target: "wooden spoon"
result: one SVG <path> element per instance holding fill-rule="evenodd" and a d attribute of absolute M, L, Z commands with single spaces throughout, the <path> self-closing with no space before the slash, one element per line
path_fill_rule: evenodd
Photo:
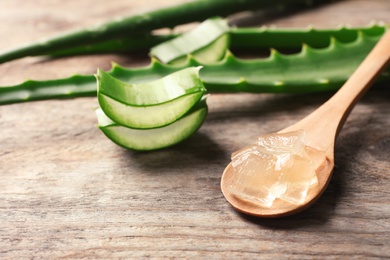
<path fill-rule="evenodd" d="M 228 202 L 238 211 L 254 216 L 271 218 L 284 216 L 296 213 L 306 208 L 315 202 L 325 190 L 332 175 L 334 164 L 334 152 L 335 140 L 339 133 L 345 121 L 353 107 L 369 88 L 389 62 L 390 58 L 390 31 L 387 31 L 366 58 L 344 85 L 336 94 L 320 107 L 312 113 L 297 123 L 278 132 L 281 133 L 300 130 L 306 131 L 306 145 L 324 151 L 326 155 L 326 159 L 316 170 L 318 180 L 318 184 L 310 189 L 304 202 L 298 205 L 276 199 L 270 208 L 263 207 L 259 205 L 242 200 L 232 194 L 230 187 L 237 177 L 231 162 L 226 168 L 222 176 L 221 183 L 221 188 L 224 195 Z"/>

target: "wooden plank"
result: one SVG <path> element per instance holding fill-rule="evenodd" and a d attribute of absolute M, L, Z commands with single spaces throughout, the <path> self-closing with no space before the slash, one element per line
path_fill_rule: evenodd
<path fill-rule="evenodd" d="M 267 220 L 251 218 L 235 212 L 224 199 L 219 188 L 220 175 L 229 161 L 230 153 L 253 141 L 257 135 L 278 130 L 298 120 L 312 111 L 328 98 L 331 94 L 293 95 L 262 95 L 242 94 L 214 95 L 209 98 L 210 111 L 207 120 L 197 134 L 178 146 L 150 153 L 138 153 L 124 150 L 110 142 L 96 127 L 96 119 L 92 109 L 97 106 L 97 98 L 82 98 L 70 100 L 56 100 L 0 106 L 0 258 L 9 259 L 32 258 L 231 258 L 262 259 L 359 258 L 363 259 L 390 258 L 390 182 L 390 111 L 388 86 L 375 86 L 354 109 L 341 134 L 336 147 L 336 169 L 328 190 L 315 205 L 300 214 L 282 219 Z M 0 8 L 0 49 L 126 14 L 180 2 L 179 0 L 148 1 L 115 0 L 101 1 L 1 0 Z M 108 69 L 112 60 L 127 66 L 137 66 L 149 63 L 146 54 L 122 56 L 111 54 L 49 60 L 38 58 L 27 58 L 0 65 L 0 85 L 15 84 L 27 78 L 42 79 L 66 76 L 72 73 L 94 73 L 97 67 Z M 289 12 L 282 16 L 258 17 L 265 24 L 287 27 L 299 27 L 311 24 L 321 27 L 333 27 L 341 24 L 364 25 L 373 20 L 382 20 L 389 23 L 390 2 L 385 0 L 352 0 L 337 2 L 311 10 Z"/>

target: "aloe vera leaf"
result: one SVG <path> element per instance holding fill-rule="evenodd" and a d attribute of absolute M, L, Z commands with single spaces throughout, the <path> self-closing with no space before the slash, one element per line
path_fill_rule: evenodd
<path fill-rule="evenodd" d="M 332 90 L 341 86 L 373 47 L 382 34 L 377 34 L 358 31 L 358 37 L 351 42 L 341 43 L 334 39 L 326 49 L 317 49 L 306 46 L 300 53 L 289 55 L 276 54 L 275 56 L 265 59 L 240 60 L 231 55 L 227 55 L 224 60 L 212 65 L 205 65 L 200 72 L 200 76 L 205 86 L 209 92 L 236 92 L 240 91 L 281 93 L 286 92 L 311 92 Z M 84 76 L 76 75 L 69 78 L 44 81 L 27 81 L 19 85 L 4 87 L 0 87 L 0 104 L 6 104 L 55 98 L 65 98 L 96 95 L 96 84 L 94 76 Z M 162 64 L 152 58 L 152 62 L 149 66 L 127 70 L 115 64 L 109 74 L 122 81 L 136 83 L 154 80 L 189 66 L 197 66 L 202 65 L 192 59 L 188 60 L 186 65 L 176 66 Z"/>
<path fill-rule="evenodd" d="M 105 53 L 129 53 L 137 51 L 148 51 L 154 46 L 166 41 L 171 40 L 180 35 L 177 34 L 155 35 L 148 33 L 138 35 L 129 37 L 130 36 L 123 36 L 118 38 L 112 39 L 90 44 L 78 46 L 73 46 L 59 50 L 53 51 L 48 50 L 48 51 L 39 53 L 38 56 L 44 55 L 52 57 L 62 57 L 80 55 L 98 54 Z"/>
<path fill-rule="evenodd" d="M 237 49 L 257 49 L 262 48 L 266 49 L 270 48 L 281 49 L 300 49 L 303 44 L 306 44 L 314 48 L 325 48 L 330 45 L 331 38 L 335 38 L 339 42 L 347 43 L 356 40 L 358 33 L 362 32 L 366 35 L 375 36 L 381 36 L 387 30 L 388 25 L 381 23 L 371 23 L 370 25 L 363 27 L 354 27 L 354 28 L 342 26 L 334 29 L 317 29 L 310 26 L 305 29 L 301 28 L 270 28 L 266 27 L 254 28 L 231 28 L 230 33 L 230 48 Z"/>
<path fill-rule="evenodd" d="M 160 128 L 144 129 L 134 129 L 125 127 L 113 121 L 108 117 L 104 113 L 101 109 L 97 109 L 96 112 L 98 119 L 98 123 L 99 127 L 106 136 L 115 143 L 125 148 L 134 150 L 145 151 L 154 150 L 168 147 L 178 143 L 186 139 L 199 129 L 206 117 L 207 113 L 207 106 L 204 98 L 182 117 L 171 124 Z"/>
<path fill-rule="evenodd" d="M 260 91 L 266 93 L 298 93 L 317 92 L 334 90 L 340 87 L 348 78 L 363 60 L 379 39 L 381 37 L 371 37 L 359 32 L 357 39 L 354 42 L 346 43 L 339 42 L 333 38 L 330 44 L 327 48 L 317 49 L 304 45 L 301 51 L 297 54 L 285 55 L 273 50 L 268 58 L 256 60 L 241 60 L 236 58 L 232 55 L 228 55 L 223 62 L 209 66 L 202 71 L 200 75 L 205 85 L 209 92 L 250 92 L 257 93 Z M 224 67 L 229 68 L 228 73 Z"/>
<path fill-rule="evenodd" d="M 305 2 L 304 0 L 276 0 L 272 1 L 264 0 L 211 0 L 193 0 L 181 4 L 155 10 L 141 14 L 113 20 L 103 24 L 65 33 L 33 43 L 18 47 L 6 50 L 0 53 L 0 63 L 24 57 L 37 55 L 51 51 L 55 51 L 65 49 L 69 46 L 81 46 L 119 37 L 124 34 L 133 35 L 141 33 L 149 32 L 155 29 L 164 28 L 172 28 L 178 25 L 196 21 L 201 21 L 214 16 L 225 16 L 243 11 L 249 10 L 250 11 L 270 6 L 276 6 L 280 4 L 293 4 Z"/>
<path fill-rule="evenodd" d="M 98 87 L 98 100 L 101 107 L 105 114 L 114 121 L 124 126 L 131 128 L 144 129 L 161 127 L 170 124 L 180 118 L 198 102 L 206 91 L 199 77 L 199 71 L 200 67 L 190 67 L 173 73 L 157 80 L 136 84 L 127 84 L 116 79 L 104 71 L 99 70 L 97 75 Z"/>
<path fill-rule="evenodd" d="M 150 56 L 155 57 L 163 63 L 167 63 L 176 64 L 185 63 L 187 55 L 191 53 L 199 62 L 206 63 L 214 62 L 220 60 L 228 47 L 228 37 L 227 32 L 230 30 L 226 20 L 216 17 L 214 18 L 208 19 L 200 24 L 194 29 L 187 32 L 173 39 L 154 46 L 150 51 Z"/>
<path fill-rule="evenodd" d="M 312 48 L 305 44 L 300 53 L 285 55 L 273 50 L 269 58 L 261 59 L 243 60 L 236 57 L 229 53 L 223 60 L 214 64 L 205 65 L 200 72 L 200 76 L 208 92 L 250 92 L 257 93 L 261 92 L 284 93 L 302 93 L 334 90 L 342 85 L 361 62 L 373 47 L 380 37 L 376 36 L 370 36 L 360 32 L 356 40 L 349 43 L 341 43 L 334 39 L 327 48 L 320 49 Z M 146 79 L 151 80 L 154 76 L 158 77 L 164 72 L 168 74 L 180 68 L 158 63 L 154 63 L 153 68 L 147 68 L 148 72 L 140 71 L 133 73 L 129 70 L 117 67 L 112 71 L 113 76 L 125 81 L 142 80 Z M 202 66 L 195 59 L 189 59 L 185 66 Z"/>
<path fill-rule="evenodd" d="M 388 27 L 388 24 L 373 23 L 364 27 L 349 27 L 341 26 L 335 29 L 317 29 L 313 27 L 309 27 L 305 29 L 299 28 L 290 29 L 282 28 L 272 28 L 264 27 L 256 28 L 248 27 L 250 28 L 231 27 L 229 31 L 229 47 L 233 49 L 244 50 L 253 50 L 274 48 L 288 50 L 295 50 L 300 49 L 303 43 L 315 48 L 324 48 L 328 46 L 332 37 L 341 42 L 350 42 L 356 39 L 358 32 L 361 31 L 368 35 L 375 36 L 382 35 Z M 156 45 L 180 36 L 179 34 L 154 35 L 150 34 L 137 38 L 131 38 L 125 37 L 77 48 L 71 48 L 60 52 L 50 54 L 57 56 L 98 53 L 121 52 L 129 52 L 142 49 L 147 50 Z"/>
<path fill-rule="evenodd" d="M 323 48 L 329 45 L 331 36 L 342 42 L 349 42 L 356 39 L 358 31 L 362 31 L 365 33 L 373 36 L 382 35 L 389 25 L 377 23 L 372 23 L 371 25 L 363 27 L 355 27 L 351 28 L 342 26 L 336 29 L 318 29 L 311 27 L 305 29 L 299 28 L 295 29 L 275 28 L 262 27 L 260 28 L 242 28 L 231 27 L 229 31 L 230 41 L 230 48 L 235 49 L 257 50 L 260 48 L 267 49 L 271 48 L 291 50 L 299 49 L 304 43 L 312 47 L 319 48 Z M 147 51 L 152 47 L 156 45 L 180 36 L 180 34 L 176 34 L 154 35 L 150 33 L 134 36 L 122 35 L 118 38 L 101 41 L 85 45 L 67 47 L 63 49 L 55 51 L 49 50 L 34 54 L 37 55 L 49 55 L 54 57 L 63 56 L 68 56 L 84 54 L 109 53 L 116 52 L 129 52 L 143 50 Z"/>
<path fill-rule="evenodd" d="M 90 96 L 96 96 L 96 78 L 92 75 L 74 75 L 67 78 L 41 81 L 29 80 L 17 85 L 11 86 L 0 87 L 0 105 L 24 102 L 61 98 L 70 98 Z"/>

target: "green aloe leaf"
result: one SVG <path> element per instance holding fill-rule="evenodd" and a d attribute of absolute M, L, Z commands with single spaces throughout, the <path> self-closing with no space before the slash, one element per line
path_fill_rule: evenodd
<path fill-rule="evenodd" d="M 206 91 L 198 75 L 200 67 L 190 67 L 173 73 L 157 80 L 134 84 L 125 83 L 115 78 L 100 69 L 97 74 L 98 88 L 98 98 L 100 106 L 106 115 L 114 121 L 126 127 L 143 129 L 150 128 L 158 128 L 170 124 L 180 118 L 194 106 L 199 101 Z"/>
<path fill-rule="evenodd" d="M 236 50 L 250 50 L 257 51 L 260 49 L 266 49 L 273 48 L 287 50 L 295 50 L 300 49 L 303 43 L 315 48 L 326 48 L 330 43 L 330 38 L 332 37 L 343 43 L 354 41 L 357 36 L 357 32 L 361 31 L 371 36 L 382 35 L 389 25 L 383 24 L 373 23 L 367 26 L 349 28 L 351 27 L 341 26 L 337 28 L 323 29 L 317 29 L 313 27 L 303 28 L 283 28 L 265 27 L 255 28 L 251 27 L 245 28 L 237 27 L 231 27 L 229 31 L 229 48 Z M 180 36 L 180 34 L 175 34 L 155 35 L 148 33 L 134 36 L 122 35 L 118 38 L 110 40 L 106 40 L 96 43 L 79 46 L 69 46 L 65 49 L 57 51 L 49 51 L 39 55 L 63 56 L 100 53 L 125 52 L 129 52 L 143 50 L 148 50 L 156 45 Z"/>
<path fill-rule="evenodd" d="M 372 36 L 359 31 L 357 38 L 353 41 L 346 44 L 333 39 L 328 47 L 317 49 L 305 45 L 299 53 L 293 54 L 282 54 L 274 50 L 269 57 L 256 59 L 240 59 L 229 53 L 219 62 L 205 65 L 192 58 L 188 59 L 186 65 L 176 66 L 154 62 L 150 66 L 134 70 L 115 66 L 110 73 L 114 77 L 126 82 L 132 82 L 152 80 L 190 66 L 204 66 L 200 72 L 200 77 L 208 91 L 212 93 L 239 92 L 268 93 L 304 93 L 334 90 L 341 86 L 362 61 L 382 35 Z M 390 77 L 387 72 L 382 77 Z"/>
<path fill-rule="evenodd" d="M 187 55 L 190 54 L 200 62 L 205 64 L 214 62 L 220 60 L 224 55 L 229 44 L 229 34 L 228 36 L 229 27 L 226 20 L 216 17 L 207 20 L 203 22 L 194 29 L 183 34 L 171 40 L 169 40 L 151 48 L 150 55 L 158 59 L 163 63 L 177 64 L 181 64 L 185 63 Z"/>
<path fill-rule="evenodd" d="M 0 52 L 0 63 L 24 57 L 40 55 L 58 51 L 66 50 L 69 46 L 76 47 L 86 46 L 108 40 L 120 38 L 123 35 L 138 35 L 144 33 L 149 33 L 153 30 L 163 28 L 172 28 L 181 24 L 198 21 L 201 21 L 214 16 L 225 16 L 243 11 L 249 11 L 269 7 L 274 7 L 282 4 L 287 5 L 306 3 L 306 0 L 276 0 L 272 1 L 266 0 L 199 0 L 185 1 L 184 3 L 155 10 L 148 12 L 112 20 L 105 23 L 57 35 L 47 39 L 43 39 L 37 42 L 29 43 L 23 46 L 17 46 Z"/>
<path fill-rule="evenodd" d="M 173 39 L 179 36 L 178 34 L 154 35 L 150 33 L 142 33 L 144 34 L 130 35 L 130 36 L 126 34 L 117 38 L 113 39 L 103 40 L 98 42 L 85 45 L 75 46 L 69 46 L 65 48 L 57 50 L 49 50 L 31 56 L 46 55 L 52 57 L 62 57 L 80 55 L 94 54 L 111 53 L 129 53 L 141 51 L 149 51 L 152 47 L 157 45 L 163 42 Z"/>
<path fill-rule="evenodd" d="M 113 121 L 108 117 L 104 113 L 101 109 L 97 109 L 96 111 L 99 127 L 106 136 L 115 143 L 125 148 L 133 150 L 146 151 L 159 149 L 171 146 L 185 140 L 199 129 L 206 117 L 207 113 L 207 106 L 204 98 L 193 107 L 182 117 L 173 123 L 160 128 L 144 129 L 134 129 L 125 127 Z"/>
<path fill-rule="evenodd" d="M 288 92 L 303 93 L 334 90 L 341 86 L 364 58 L 382 35 L 387 29 L 387 25 L 373 25 L 364 29 L 356 28 L 342 28 L 331 30 L 304 29 L 300 30 L 272 29 L 254 29 L 246 34 L 246 43 L 238 41 L 239 37 L 235 37 L 231 32 L 231 46 L 246 46 L 254 50 L 255 46 L 277 46 L 282 47 L 287 45 L 291 47 L 301 46 L 302 41 L 315 45 L 321 45 L 316 48 L 307 46 L 299 54 L 285 55 L 280 54 L 264 59 L 253 59 L 241 60 L 229 54 L 223 60 L 213 64 L 204 65 L 200 74 L 201 79 L 209 92 L 232 92 L 247 91 L 259 93 L 264 92 L 283 93 Z M 0 104 L 10 104 L 20 102 L 58 98 L 70 98 L 96 95 L 96 79 L 91 75 L 75 75 L 68 78 L 44 81 L 36 81 L 30 80 L 20 84 L 12 86 L 0 87 Z M 153 59 L 149 66 L 130 69 L 124 69 L 115 64 L 109 74 L 118 79 L 130 83 L 145 82 L 158 79 L 186 67 L 203 65 L 190 57 L 186 64 L 177 66 L 165 65 Z M 320 37 L 324 43 L 316 43 L 316 37 Z M 274 40 L 264 43 L 265 38 Z M 288 45 L 291 39 L 295 40 Z M 288 66 L 289 72 L 285 73 Z"/>
<path fill-rule="evenodd" d="M 355 41 L 359 33 L 362 33 L 369 36 L 381 36 L 387 29 L 389 25 L 382 23 L 371 23 L 370 25 L 362 27 L 352 27 L 340 26 L 336 28 L 320 29 L 310 26 L 306 28 L 288 28 L 266 27 L 231 28 L 230 33 L 231 43 L 230 48 L 234 49 L 257 50 L 261 48 L 266 49 L 271 48 L 289 50 L 300 49 L 304 44 L 314 48 L 325 48 L 329 46 L 332 38 L 336 39 L 339 42 L 346 43 Z"/>

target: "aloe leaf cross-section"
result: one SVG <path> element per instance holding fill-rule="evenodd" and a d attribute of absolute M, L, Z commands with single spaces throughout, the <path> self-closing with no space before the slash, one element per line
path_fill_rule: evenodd
<path fill-rule="evenodd" d="M 188 138 L 199 129 L 207 115 L 207 105 L 204 97 L 181 118 L 171 124 L 159 128 L 145 129 L 134 129 L 123 126 L 109 119 L 100 108 L 95 111 L 98 119 L 98 126 L 109 139 L 120 146 L 128 149 L 140 151 L 147 151 L 165 148 L 176 144 Z"/>
<path fill-rule="evenodd" d="M 102 70 L 98 70 L 97 76 L 98 86 L 98 100 L 101 108 L 106 115 L 112 120 L 126 127 L 138 129 L 146 129 L 162 127 L 176 121 L 192 108 L 202 97 L 207 90 L 204 86 L 198 75 L 201 67 L 190 67 L 176 72 L 162 78 L 149 82 L 145 82 L 133 84 L 129 84 L 116 79 Z"/>
<path fill-rule="evenodd" d="M 229 32 L 230 28 L 226 20 L 219 17 L 214 17 L 203 22 L 195 28 L 171 40 L 166 41 L 151 48 L 150 56 L 155 57 L 163 63 L 177 64 L 181 64 L 186 61 L 187 55 L 191 54 L 196 60 L 204 64 L 214 62 L 222 59 L 229 45 Z"/>

